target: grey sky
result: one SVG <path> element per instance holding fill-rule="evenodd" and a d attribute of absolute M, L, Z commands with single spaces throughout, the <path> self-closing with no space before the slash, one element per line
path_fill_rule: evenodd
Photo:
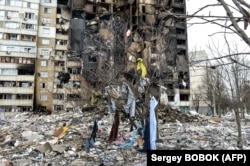
<path fill-rule="evenodd" d="M 225 30 L 217 25 L 207 24 L 203 24 L 201 25 L 194 25 L 188 28 L 188 39 L 189 51 L 200 50 L 206 50 L 209 42 L 211 43 L 212 40 L 216 43 L 222 47 L 225 45 L 224 38 L 222 34 L 217 34 L 210 37 L 208 36 L 215 33 L 216 32 L 221 32 Z M 196 11 L 200 8 L 208 4 L 216 4 L 218 0 L 208 0 L 210 1 L 204 0 L 188 0 L 186 1 L 187 5 L 187 14 L 190 15 Z M 209 7 L 211 8 L 205 10 L 201 13 L 198 14 L 206 16 L 210 14 L 211 15 L 218 15 L 225 16 L 225 12 L 223 8 L 221 7 Z M 246 44 L 236 35 L 227 35 L 226 37 L 228 38 L 230 42 L 235 42 L 239 44 L 240 49 L 242 49 L 242 50 L 246 48 Z M 193 22 L 199 22 L 203 21 L 200 19 L 194 18 L 188 23 Z M 250 36 L 250 25 L 246 31 L 249 36 Z M 239 26 L 243 27 L 243 21 Z"/>

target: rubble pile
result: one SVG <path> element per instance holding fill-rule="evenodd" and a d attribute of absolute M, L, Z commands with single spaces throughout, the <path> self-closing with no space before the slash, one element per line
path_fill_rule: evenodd
<path fill-rule="evenodd" d="M 106 112 L 101 114 L 99 109 L 94 109 L 91 111 L 61 112 L 56 114 L 46 115 L 27 113 L 1 113 L 0 138 L 0 165 L 8 166 L 12 165 L 17 166 L 30 166 L 34 165 L 49 166 L 73 166 L 96 165 L 125 165 L 142 166 L 146 165 L 146 153 L 141 152 L 143 145 L 143 136 L 134 128 L 132 131 L 129 119 L 121 120 L 118 127 L 118 133 L 115 140 L 110 141 L 110 135 L 115 114 Z M 207 121 L 196 121 L 192 123 L 183 123 L 177 119 L 173 122 L 166 121 L 168 115 L 159 110 L 158 129 L 158 135 L 156 143 L 158 149 L 162 149 L 166 150 L 171 149 L 237 149 L 236 145 L 237 139 L 237 128 L 235 123 L 224 120 L 211 120 L 211 117 L 203 117 L 199 116 L 198 120 L 202 118 Z M 243 126 L 244 138 L 244 148 L 248 148 L 250 144 L 250 126 Z M 93 136 L 93 130 L 96 130 L 96 135 L 94 135 L 94 142 L 87 144 L 88 140 Z M 95 129 L 95 122 L 98 127 Z M 179 112 L 175 114 L 179 116 Z"/>
<path fill-rule="evenodd" d="M 194 122 L 206 121 L 207 120 L 199 116 L 198 112 L 197 115 L 187 114 L 186 114 L 182 112 L 177 109 L 174 109 L 170 107 L 162 107 L 164 108 L 159 108 L 158 111 L 158 115 L 159 119 L 163 119 L 165 123 L 166 122 L 176 122 L 176 120 L 180 121 L 181 123 Z"/>
<path fill-rule="evenodd" d="M 218 122 L 216 117 L 214 121 L 213 118 L 208 118 L 207 123 L 200 123 L 202 122 L 194 123 L 181 123 L 178 121 L 175 123 L 163 123 L 162 121 L 158 123 L 159 129 L 159 137 L 161 141 L 157 144 L 159 149 L 166 149 L 173 150 L 177 149 L 184 150 L 237 150 L 237 127 L 235 122 L 224 121 Z M 250 134 L 247 134 L 250 128 L 250 126 L 243 126 L 243 131 L 244 149 L 250 149 Z"/>
<path fill-rule="evenodd" d="M 127 143 L 134 131 L 130 132 L 130 128 L 129 121 L 125 121 L 119 125 L 119 134 L 116 141 L 110 141 L 108 140 L 112 125 L 113 119 L 113 114 L 102 114 L 102 118 L 98 113 L 98 108 L 96 111 L 82 112 L 67 112 L 49 115 L 41 115 L 29 113 L 19 113 L 16 115 L 13 113 L 6 113 L 2 119 L 0 134 L 0 165 L 11 163 L 16 166 L 18 165 L 27 166 L 39 164 L 42 165 L 51 165 L 55 166 L 62 165 L 72 166 L 95 165 L 99 165 L 103 164 L 108 165 L 122 165 L 126 162 L 141 165 L 145 165 L 146 159 L 146 154 L 139 152 L 136 146 L 139 147 L 136 142 L 128 149 L 117 149 L 118 145 Z M 98 118 L 98 129 L 94 146 L 90 146 L 90 153 L 85 152 L 86 140 L 91 134 L 93 127 L 94 119 Z"/>

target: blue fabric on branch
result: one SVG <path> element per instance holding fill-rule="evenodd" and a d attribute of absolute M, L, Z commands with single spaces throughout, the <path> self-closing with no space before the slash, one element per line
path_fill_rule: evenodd
<path fill-rule="evenodd" d="M 158 104 L 158 102 L 155 98 L 154 95 L 152 98 L 151 96 L 150 105 L 150 145 L 151 149 L 149 150 L 156 150 L 156 140 L 157 128 L 157 124 L 155 112 L 155 109 Z"/>
<path fill-rule="evenodd" d="M 116 108 L 115 103 L 112 99 L 111 102 L 111 103 L 109 107 L 108 108 L 108 112 L 110 113 L 114 113 L 114 112 Z"/>
<path fill-rule="evenodd" d="M 133 146 L 134 142 L 138 132 L 139 128 L 137 128 L 134 132 L 131 139 L 128 143 L 123 144 L 117 147 L 120 149 L 123 149 L 128 147 Z"/>
<path fill-rule="evenodd" d="M 154 98 L 156 97 L 151 97 L 150 102 L 150 113 L 147 121 L 145 126 L 144 135 L 144 145 L 142 150 L 139 151 L 143 152 L 147 152 L 147 150 L 156 150 L 156 140 L 157 128 L 157 124 L 155 112 L 155 109 L 158 103 L 158 101 Z"/>
<path fill-rule="evenodd" d="M 85 141 L 85 149 L 86 153 L 89 153 L 90 149 L 90 146 L 93 145 L 94 145 L 97 131 L 98 131 L 98 128 L 97 119 L 95 119 L 92 132 L 90 137 Z"/>
<path fill-rule="evenodd" d="M 92 144 L 93 146 L 95 142 L 94 142 L 93 138 L 88 138 L 85 142 L 85 152 L 88 153 L 90 152 L 90 147 Z"/>
<path fill-rule="evenodd" d="M 145 128 L 145 126 L 143 127 L 141 133 L 142 131 L 142 138 L 144 138 Z"/>

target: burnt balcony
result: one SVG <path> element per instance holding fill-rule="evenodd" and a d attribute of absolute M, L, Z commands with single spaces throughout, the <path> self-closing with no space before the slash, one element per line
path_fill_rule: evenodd
<path fill-rule="evenodd" d="M 186 34 L 177 34 L 176 37 L 177 39 L 182 40 L 186 40 L 187 38 Z"/>
<path fill-rule="evenodd" d="M 190 90 L 188 89 L 179 89 L 180 94 L 190 94 Z"/>
<path fill-rule="evenodd" d="M 177 28 L 182 29 L 186 29 L 186 23 L 184 22 L 178 22 L 180 23 L 176 23 L 175 26 Z"/>
<path fill-rule="evenodd" d="M 175 8 L 185 8 L 185 0 L 172 0 L 171 4 L 173 4 L 171 6 Z"/>
<path fill-rule="evenodd" d="M 177 49 L 180 50 L 186 50 L 187 48 L 187 46 L 185 45 L 177 45 Z"/>

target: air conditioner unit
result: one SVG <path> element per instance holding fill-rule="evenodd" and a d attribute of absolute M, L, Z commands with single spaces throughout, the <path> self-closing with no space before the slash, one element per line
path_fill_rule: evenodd
<path fill-rule="evenodd" d="M 40 55 L 40 57 L 44 57 L 44 55 Z"/>
<path fill-rule="evenodd" d="M 11 54 L 11 52 L 10 51 L 6 51 L 7 54 Z"/>
<path fill-rule="evenodd" d="M 48 23 L 44 21 L 43 20 L 42 25 L 46 25 Z"/>
<path fill-rule="evenodd" d="M 27 21 L 29 19 L 25 18 L 24 17 L 24 21 Z"/>
<path fill-rule="evenodd" d="M 7 15 L 7 19 L 10 19 L 12 17 L 8 16 Z"/>

